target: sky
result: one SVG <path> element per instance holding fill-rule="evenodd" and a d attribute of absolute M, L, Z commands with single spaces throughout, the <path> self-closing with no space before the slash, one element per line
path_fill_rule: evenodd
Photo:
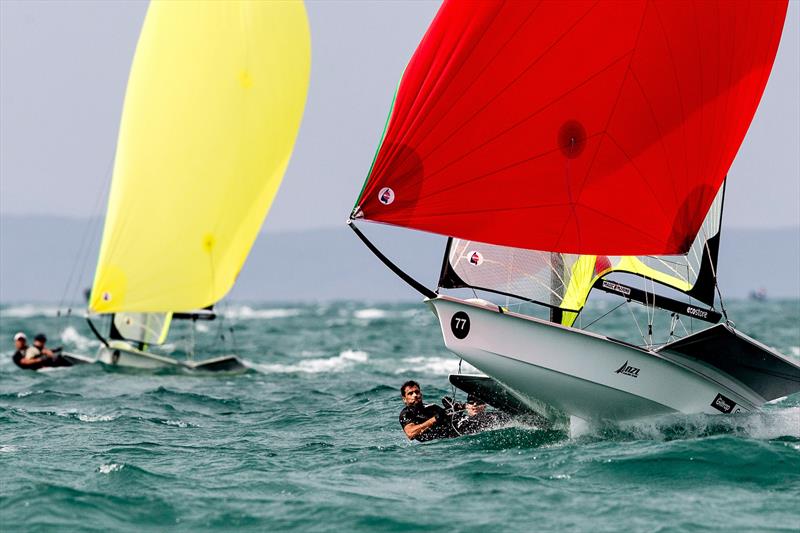
<path fill-rule="evenodd" d="M 144 1 L 47 1 L 25 2 L 0 0 L 0 215 L 48 214 L 78 217 L 103 216 L 128 73 L 147 5 Z M 439 6 L 437 1 L 311 1 L 306 1 L 312 34 L 312 75 L 307 106 L 292 160 L 265 227 L 272 233 L 343 225 L 362 185 L 378 143 L 400 75 Z M 800 1 L 792 0 L 776 62 L 758 112 L 730 172 L 726 193 L 725 224 L 730 227 L 770 228 L 800 225 Z"/>

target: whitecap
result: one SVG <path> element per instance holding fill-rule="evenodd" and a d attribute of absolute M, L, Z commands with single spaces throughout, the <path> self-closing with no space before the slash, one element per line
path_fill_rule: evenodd
<path fill-rule="evenodd" d="M 384 318 L 388 316 L 388 312 L 384 310 L 373 308 L 369 308 L 365 309 L 357 310 L 352 315 L 357 319 L 370 320 Z"/>
<path fill-rule="evenodd" d="M 459 359 L 448 357 L 435 357 L 415 356 L 402 359 L 401 362 L 409 366 L 400 366 L 395 370 L 395 374 L 401 374 L 411 372 L 418 372 L 442 375 L 447 375 L 459 372 Z M 467 362 L 461 361 L 461 373 L 478 373 L 480 372 Z"/>
<path fill-rule="evenodd" d="M 295 364 L 286 365 L 282 364 L 252 364 L 253 367 L 265 372 L 274 373 L 311 373 L 336 372 L 344 370 L 353 366 L 354 364 L 367 362 L 369 356 L 367 352 L 355 350 L 346 350 L 341 352 L 338 356 L 327 358 L 319 358 L 302 360 Z"/>
<path fill-rule="evenodd" d="M 0 453 L 13 453 L 19 450 L 18 446 L 12 445 L 0 445 Z"/>
<path fill-rule="evenodd" d="M 301 310 L 289 308 L 259 309 L 254 309 L 248 306 L 241 306 L 239 307 L 231 307 L 224 311 L 224 317 L 234 319 L 273 319 L 293 317 L 301 314 Z"/>
<path fill-rule="evenodd" d="M 791 346 L 790 345 L 789 350 L 792 356 L 796 357 L 800 357 L 800 346 Z"/>
<path fill-rule="evenodd" d="M 120 471 L 124 468 L 123 464 L 111 463 L 102 465 L 98 468 L 98 472 L 104 474 L 109 474 L 112 472 Z"/>
<path fill-rule="evenodd" d="M 9 307 L 4 309 L 0 309 L 0 317 L 19 318 L 46 317 L 57 317 L 59 309 L 57 307 L 49 306 L 39 306 L 28 304 L 25 305 Z"/>
<path fill-rule="evenodd" d="M 76 416 L 80 421 L 85 422 L 93 423 L 94 422 L 106 422 L 115 420 L 119 416 L 111 415 L 85 414 L 80 413 Z"/>
<path fill-rule="evenodd" d="M 89 338 L 80 334 L 74 327 L 68 325 L 60 334 L 60 339 L 63 344 L 73 346 L 80 351 L 88 350 L 89 348 L 98 346 L 101 344 L 98 340 Z"/>
<path fill-rule="evenodd" d="M 790 407 L 733 415 L 706 415 L 702 414 L 688 415 L 677 414 L 618 423 L 618 428 L 633 435 L 636 439 L 661 440 L 673 436 L 674 428 L 680 428 L 681 438 L 696 438 L 712 434 L 731 432 L 760 440 L 771 440 L 785 437 L 800 438 L 800 407 Z M 604 430 L 590 425 L 588 434 L 600 429 L 602 434 Z M 574 430 L 571 437 L 584 436 L 584 431 L 577 434 Z"/>
<path fill-rule="evenodd" d="M 186 428 L 191 427 L 189 426 L 191 425 L 186 422 L 179 420 L 165 420 L 161 422 L 166 425 L 171 426 L 182 428 Z"/>

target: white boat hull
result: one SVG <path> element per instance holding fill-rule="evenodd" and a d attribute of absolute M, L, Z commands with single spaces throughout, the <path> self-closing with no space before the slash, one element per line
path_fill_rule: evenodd
<path fill-rule="evenodd" d="M 757 410 L 766 400 L 729 376 L 710 368 L 702 368 L 674 354 L 661 354 L 591 333 L 500 310 L 497 306 L 471 302 L 441 296 L 425 301 L 432 307 L 440 322 L 446 347 L 480 370 L 498 381 L 524 402 L 532 406 L 542 401 L 568 414 L 587 420 L 626 420 L 675 412 L 719 414 Z"/>
<path fill-rule="evenodd" d="M 102 346 L 98 349 L 96 361 L 111 366 L 139 369 L 148 369 L 183 368 L 191 370 L 224 371 L 239 371 L 247 369 L 236 356 L 224 356 L 196 361 L 192 360 L 181 360 L 166 356 L 138 350 L 126 342 L 122 341 L 111 341 L 108 346 Z"/>

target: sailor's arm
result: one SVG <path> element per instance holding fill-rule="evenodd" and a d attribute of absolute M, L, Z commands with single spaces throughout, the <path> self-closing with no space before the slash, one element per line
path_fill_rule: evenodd
<path fill-rule="evenodd" d="M 419 424 L 410 423 L 404 426 L 403 429 L 409 440 L 413 440 L 414 439 L 434 425 L 435 425 L 438 417 L 434 416 L 429 419 Z"/>
<path fill-rule="evenodd" d="M 41 352 L 37 349 L 33 347 L 29 347 L 25 352 L 21 362 L 26 365 L 38 363 L 46 359 L 46 356 L 42 356 Z"/>
<path fill-rule="evenodd" d="M 19 360 L 19 364 L 22 366 L 32 366 L 37 364 L 41 362 L 47 358 L 45 357 L 34 357 L 30 358 L 26 357 L 24 357 Z"/>

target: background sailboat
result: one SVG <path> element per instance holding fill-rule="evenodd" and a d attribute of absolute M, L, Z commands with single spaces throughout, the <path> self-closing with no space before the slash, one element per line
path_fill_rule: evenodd
<path fill-rule="evenodd" d="M 92 313 L 113 315 L 109 338 L 97 333 L 103 342 L 98 358 L 109 364 L 151 367 L 179 364 L 212 369 L 239 364 L 234 357 L 185 362 L 147 352 L 146 346 L 164 342 L 172 319 L 185 318 L 193 320 L 214 318 L 207 310 L 231 289 L 265 218 L 288 164 L 304 110 L 310 72 L 310 36 L 303 2 L 233 2 L 153 2 L 149 8 L 136 51 L 127 88 L 104 231 L 88 309 Z"/>
<path fill-rule="evenodd" d="M 549 322 L 512 312 L 483 300 L 466 301 L 438 294 L 413 280 L 384 257 L 356 228 L 356 232 L 391 268 L 424 295 L 440 321 L 447 347 L 498 381 L 503 388 L 531 406 L 541 400 L 582 418 L 627 418 L 678 411 L 715 413 L 757 409 L 763 402 L 800 390 L 800 367 L 733 329 L 730 321 L 676 341 L 679 317 L 717 322 L 726 311 L 713 309 L 723 181 L 752 119 L 771 70 L 785 18 L 787 2 L 642 2 L 445 2 L 406 68 L 379 148 L 350 220 L 371 220 L 450 236 L 439 287 L 482 289 L 549 307 Z M 640 347 L 573 327 L 587 297 L 596 288 L 646 305 L 649 319 Z M 665 347 L 655 343 L 652 317 L 658 308 L 674 314 Z M 656 291 L 665 286 L 688 298 L 681 302 Z M 637 287 L 616 278 L 627 273 L 643 281 Z"/>

